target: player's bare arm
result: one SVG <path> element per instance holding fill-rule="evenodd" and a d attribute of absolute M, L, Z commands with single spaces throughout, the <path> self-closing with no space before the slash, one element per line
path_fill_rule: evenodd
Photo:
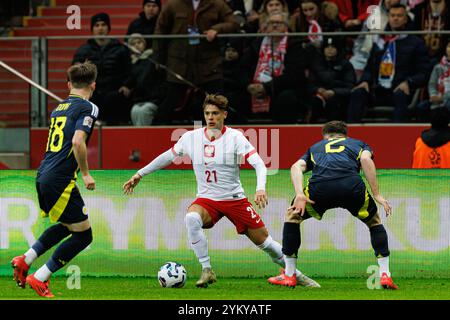
<path fill-rule="evenodd" d="M 164 168 L 172 163 L 172 162 L 176 157 L 174 150 L 170 149 L 165 152 L 161 154 L 147 165 L 131 177 L 128 181 L 124 183 L 122 188 L 125 195 L 129 195 L 133 193 L 134 189 L 143 177 L 153 172 Z"/>
<path fill-rule="evenodd" d="M 303 193 L 303 174 L 307 169 L 307 164 L 302 158 L 295 163 L 291 167 L 291 180 L 293 184 L 296 195 L 292 206 L 287 209 L 289 210 L 293 210 L 293 214 L 299 214 L 303 216 L 305 212 L 306 203 L 315 203 L 311 200 Z"/>
<path fill-rule="evenodd" d="M 95 182 L 92 176 L 90 175 L 88 166 L 87 155 L 87 151 L 86 140 L 88 135 L 85 131 L 81 130 L 76 130 L 72 140 L 73 151 L 79 167 L 82 174 L 82 178 L 86 188 L 89 190 L 95 190 Z"/>
<path fill-rule="evenodd" d="M 376 169 L 374 161 L 372 159 L 372 155 L 370 151 L 364 150 L 361 156 L 361 165 L 362 169 L 371 189 L 374 199 L 380 204 L 384 207 L 385 212 L 387 217 L 392 214 L 392 208 L 388 202 L 379 192 L 378 184 L 376 176 Z"/>

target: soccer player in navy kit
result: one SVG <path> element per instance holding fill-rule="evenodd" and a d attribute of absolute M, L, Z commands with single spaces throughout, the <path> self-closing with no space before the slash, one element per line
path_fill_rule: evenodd
<path fill-rule="evenodd" d="M 92 232 L 85 205 L 76 184 L 77 172 L 81 171 L 82 179 L 86 188 L 90 190 L 95 190 L 95 182 L 89 172 L 87 157 L 87 143 L 92 133 L 99 110 L 97 106 L 89 101 L 95 89 L 95 82 L 97 75 L 97 70 L 94 64 L 87 62 L 71 66 L 67 71 L 68 77 L 69 97 L 58 105 L 52 113 L 45 155 L 37 172 L 36 187 L 42 217 L 49 217 L 51 222 L 56 223 L 47 229 L 25 254 L 14 258 L 11 263 L 14 270 L 14 279 L 20 287 L 24 288 L 28 283 L 40 296 L 53 297 L 48 285 L 48 281 L 51 275 L 65 265 L 92 242 Z M 28 270 L 35 259 L 67 237 L 70 237 L 57 247 L 50 259 L 33 274 L 28 275 Z"/>
<path fill-rule="evenodd" d="M 389 269 L 389 254 L 387 233 L 382 223 L 375 201 L 383 206 L 387 216 L 391 215 L 392 209 L 390 205 L 379 192 L 372 149 L 365 142 L 347 137 L 347 127 L 345 123 L 340 121 L 332 121 L 325 124 L 322 130 L 324 139 L 310 147 L 306 153 L 291 168 L 291 179 L 293 183 L 296 195 L 287 211 L 283 231 L 282 251 L 286 256 L 286 270 L 278 276 L 269 278 L 268 281 L 273 284 L 295 287 L 297 283 L 293 271 L 296 267 L 297 257 L 301 242 L 299 224 L 312 216 L 320 220 L 326 210 L 339 207 L 347 209 L 354 216 L 366 224 L 370 231 L 371 243 L 380 268 L 380 283 L 383 288 L 390 289 L 398 289 L 392 280 Z M 370 195 L 359 173 L 361 167 L 371 189 L 373 196 Z M 303 187 L 303 173 L 312 170 L 312 175 L 304 189 Z"/>

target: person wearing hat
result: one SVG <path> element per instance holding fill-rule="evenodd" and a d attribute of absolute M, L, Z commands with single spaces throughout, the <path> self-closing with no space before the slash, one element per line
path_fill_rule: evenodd
<path fill-rule="evenodd" d="M 131 68 L 131 61 L 128 48 L 117 39 L 113 38 L 101 38 L 101 36 L 107 36 L 111 30 L 110 16 L 106 13 L 98 13 L 91 17 L 91 33 L 95 38 L 88 39 L 87 43 L 78 48 L 73 58 L 72 63 L 90 61 L 97 66 L 98 73 L 96 90 L 91 100 L 100 108 L 100 116 L 99 120 L 109 125 L 128 124 L 130 116 L 130 112 L 131 104 L 128 98 L 130 91 L 124 85 L 125 81 L 129 76 Z"/>
<path fill-rule="evenodd" d="M 143 11 L 139 12 L 139 17 L 134 20 L 130 23 L 127 31 L 127 35 L 130 35 L 134 33 L 139 33 L 143 35 L 150 35 L 154 34 L 156 24 L 161 8 L 161 0 L 143 0 Z M 147 48 L 152 48 L 152 38 L 146 38 Z"/>
<path fill-rule="evenodd" d="M 132 48 L 132 66 L 130 78 L 125 82 L 125 86 L 130 89 L 131 93 L 130 97 L 132 101 L 133 105 L 131 109 L 131 121 L 134 126 L 147 126 L 152 125 L 153 119 L 162 100 L 164 95 L 163 76 L 164 74 L 162 69 L 157 69 L 154 63 L 148 59 L 152 54 L 152 48 L 147 49 L 145 40 L 140 33 L 135 33 L 130 35 L 128 42 L 129 47 Z"/>
<path fill-rule="evenodd" d="M 344 116 L 344 106 L 348 101 L 352 88 L 356 82 L 356 76 L 352 65 L 345 57 L 343 38 L 333 37 L 325 37 L 322 46 L 321 54 L 313 55 L 314 59 L 311 64 L 308 82 L 308 92 L 310 97 L 309 110 L 306 119 L 306 123 L 313 123 L 317 121 L 319 117 L 325 116 L 327 121 L 338 120 L 343 120 Z"/>
<path fill-rule="evenodd" d="M 449 109 L 445 107 L 440 107 L 432 111 L 431 128 L 423 131 L 416 141 L 415 148 L 413 155 L 413 163 L 412 168 L 450 168 L 450 127 L 449 129 L 450 114 Z"/>

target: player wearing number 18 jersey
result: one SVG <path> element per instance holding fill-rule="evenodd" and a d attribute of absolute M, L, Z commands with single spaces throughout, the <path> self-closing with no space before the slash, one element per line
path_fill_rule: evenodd
<path fill-rule="evenodd" d="M 96 66 L 90 63 L 85 63 L 72 66 L 68 70 L 70 95 L 53 110 L 50 120 L 50 125 L 45 155 L 38 170 L 36 181 L 36 187 L 42 217 L 49 217 L 51 222 L 56 223 L 47 229 L 25 254 L 14 258 L 11 263 L 14 270 L 14 279 L 20 287 L 24 288 L 27 282 L 40 296 L 53 297 L 48 287 L 48 281 L 51 275 L 62 267 L 92 242 L 92 233 L 84 202 L 76 185 L 77 171 L 80 170 L 85 187 L 89 190 L 95 189 L 95 182 L 89 173 L 87 158 L 87 149 L 86 145 L 92 133 L 99 111 L 97 106 L 88 101 L 95 89 L 95 82 L 97 74 Z M 30 265 L 37 258 L 68 236 L 71 236 L 58 246 L 49 260 L 32 275 L 27 276 Z"/>
<path fill-rule="evenodd" d="M 296 265 L 298 251 L 301 243 L 299 223 L 311 217 L 321 220 L 324 213 L 329 209 L 341 207 L 346 209 L 354 216 L 366 224 L 369 229 L 372 244 L 380 269 L 380 283 L 384 288 L 397 289 L 390 276 L 389 267 L 389 251 L 387 234 L 382 224 L 374 199 L 383 206 L 387 216 L 391 214 L 391 207 L 379 192 L 376 176 L 376 169 L 372 159 L 373 153 L 370 147 L 362 141 L 347 137 L 347 125 L 340 121 L 332 121 L 324 125 L 322 131 L 324 139 L 313 145 L 291 168 L 291 177 L 296 195 L 286 213 L 286 218 L 283 229 L 283 252 L 286 256 L 286 269 L 284 273 L 276 277 L 268 278 L 270 283 L 279 285 L 296 286 L 296 281 L 293 275 Z M 373 193 L 373 198 L 369 193 L 359 173 L 361 167 Z M 312 170 L 312 175 L 304 189 L 303 187 L 303 173 Z"/>
<path fill-rule="evenodd" d="M 159 156 L 145 167 L 141 169 L 123 185 L 125 194 L 131 194 L 134 188 L 143 176 L 169 165 L 178 156 L 187 155 L 191 158 L 198 186 L 197 199 L 189 206 L 185 221 L 191 246 L 202 266 L 202 274 L 196 285 L 200 287 L 206 287 L 217 280 L 212 270 L 208 251 L 207 240 L 202 228 L 211 228 L 225 215 L 235 226 L 238 234 L 244 234 L 258 247 L 267 253 L 273 261 L 283 267 L 285 266 L 284 256 L 281 250 L 281 245 L 272 239 L 261 218 L 246 197 L 239 178 L 239 166 L 245 158 L 256 170 L 257 180 L 255 203 L 259 208 L 264 208 L 267 203 L 265 188 L 267 168 L 255 149 L 240 131 L 224 126 L 224 121 L 227 115 L 227 100 L 224 96 L 216 95 L 209 95 L 205 98 L 203 109 L 207 127 L 186 132 L 173 147 Z M 297 278 L 300 284 L 307 286 L 320 286 L 296 269 Z"/>

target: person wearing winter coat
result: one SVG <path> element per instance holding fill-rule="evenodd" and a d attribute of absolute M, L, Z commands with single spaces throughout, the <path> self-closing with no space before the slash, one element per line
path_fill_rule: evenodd
<path fill-rule="evenodd" d="M 150 35 L 154 34 L 156 24 L 161 8 L 161 0 L 143 0 L 143 11 L 139 12 L 139 17 L 134 20 L 130 23 L 127 31 L 127 35 L 138 33 L 144 35 Z M 146 48 L 151 49 L 152 47 L 152 38 L 145 38 L 147 43 Z"/>
<path fill-rule="evenodd" d="M 136 33 L 131 35 L 128 42 L 129 46 L 134 49 L 131 54 L 132 64 L 131 75 L 125 84 L 131 92 L 130 97 L 132 101 L 133 105 L 131 109 L 131 120 L 133 125 L 138 126 L 147 126 L 152 125 L 156 112 L 164 97 L 163 74 L 162 70 L 156 68 L 155 63 L 151 60 L 152 50 L 146 48 L 146 42 L 141 34 Z"/>
<path fill-rule="evenodd" d="M 217 34 L 226 33 L 233 33 L 239 31 L 239 26 L 232 11 L 226 2 L 222 0 L 168 0 L 163 7 L 157 22 L 155 34 L 160 35 L 191 35 L 191 38 L 154 39 L 153 46 L 156 62 L 166 66 L 173 72 L 167 72 L 167 89 L 170 93 L 160 107 L 156 119 L 159 124 L 170 124 L 174 109 L 181 108 L 184 101 L 190 100 L 189 93 L 193 92 L 193 107 L 190 113 L 194 119 L 203 119 L 202 103 L 205 97 L 204 92 L 213 93 L 223 93 L 223 69 L 220 43 Z M 203 91 L 192 92 L 191 87 L 176 74 L 192 83 Z M 207 37 L 199 38 L 199 34 Z"/>
<path fill-rule="evenodd" d="M 344 56 L 343 39 L 335 37 L 325 37 L 321 51 L 312 62 L 309 69 L 308 86 L 308 91 L 310 99 L 308 116 L 306 120 L 307 123 L 316 123 L 319 117 L 325 116 L 326 121 L 337 120 L 343 120 L 345 115 L 345 111 L 351 91 L 356 82 L 356 77 L 353 67 Z"/>
<path fill-rule="evenodd" d="M 369 61 L 358 84 L 352 91 L 348 108 L 347 117 L 347 123 L 360 123 L 367 107 L 370 103 L 370 94 L 374 94 L 373 105 L 394 105 L 393 122 L 407 122 L 407 108 L 415 90 L 425 85 L 431 69 L 426 48 L 422 38 L 412 35 L 400 34 L 402 35 L 389 35 L 379 36 L 371 51 Z M 385 31 L 400 31 L 405 29 L 408 22 L 407 10 L 404 5 L 399 4 L 390 8 L 388 25 Z"/>
<path fill-rule="evenodd" d="M 418 113 L 418 120 L 421 122 L 428 122 L 430 118 L 430 112 L 440 107 L 444 107 L 450 110 L 450 40 L 446 47 L 446 54 L 441 58 L 440 62 L 435 64 L 428 83 L 428 91 L 429 99 L 421 102 L 417 105 Z"/>
<path fill-rule="evenodd" d="M 113 38 L 94 38 L 87 40 L 86 44 L 79 47 L 73 57 L 72 64 L 80 62 L 90 61 L 96 65 L 98 72 L 96 83 L 96 89 L 91 99 L 100 109 L 99 120 L 109 125 L 129 124 L 130 116 L 131 103 L 129 99 L 130 92 L 125 85 L 125 81 L 129 76 L 131 68 L 131 63 L 130 54 L 128 48 L 118 40 Z M 91 17 L 91 31 L 94 36 L 104 36 L 108 35 L 111 29 L 111 25 L 109 15 L 105 13 L 99 13 Z"/>
<path fill-rule="evenodd" d="M 301 107 L 300 99 L 304 96 L 304 89 L 306 85 L 305 75 L 306 53 L 301 41 L 297 38 L 288 36 L 288 15 L 283 12 L 274 12 L 268 16 L 266 23 L 268 33 L 284 33 L 286 36 L 267 36 L 263 38 L 256 38 L 246 50 L 241 60 L 242 66 L 247 75 L 247 90 L 250 95 L 252 113 L 270 113 L 272 120 L 276 123 L 296 123 Z"/>

